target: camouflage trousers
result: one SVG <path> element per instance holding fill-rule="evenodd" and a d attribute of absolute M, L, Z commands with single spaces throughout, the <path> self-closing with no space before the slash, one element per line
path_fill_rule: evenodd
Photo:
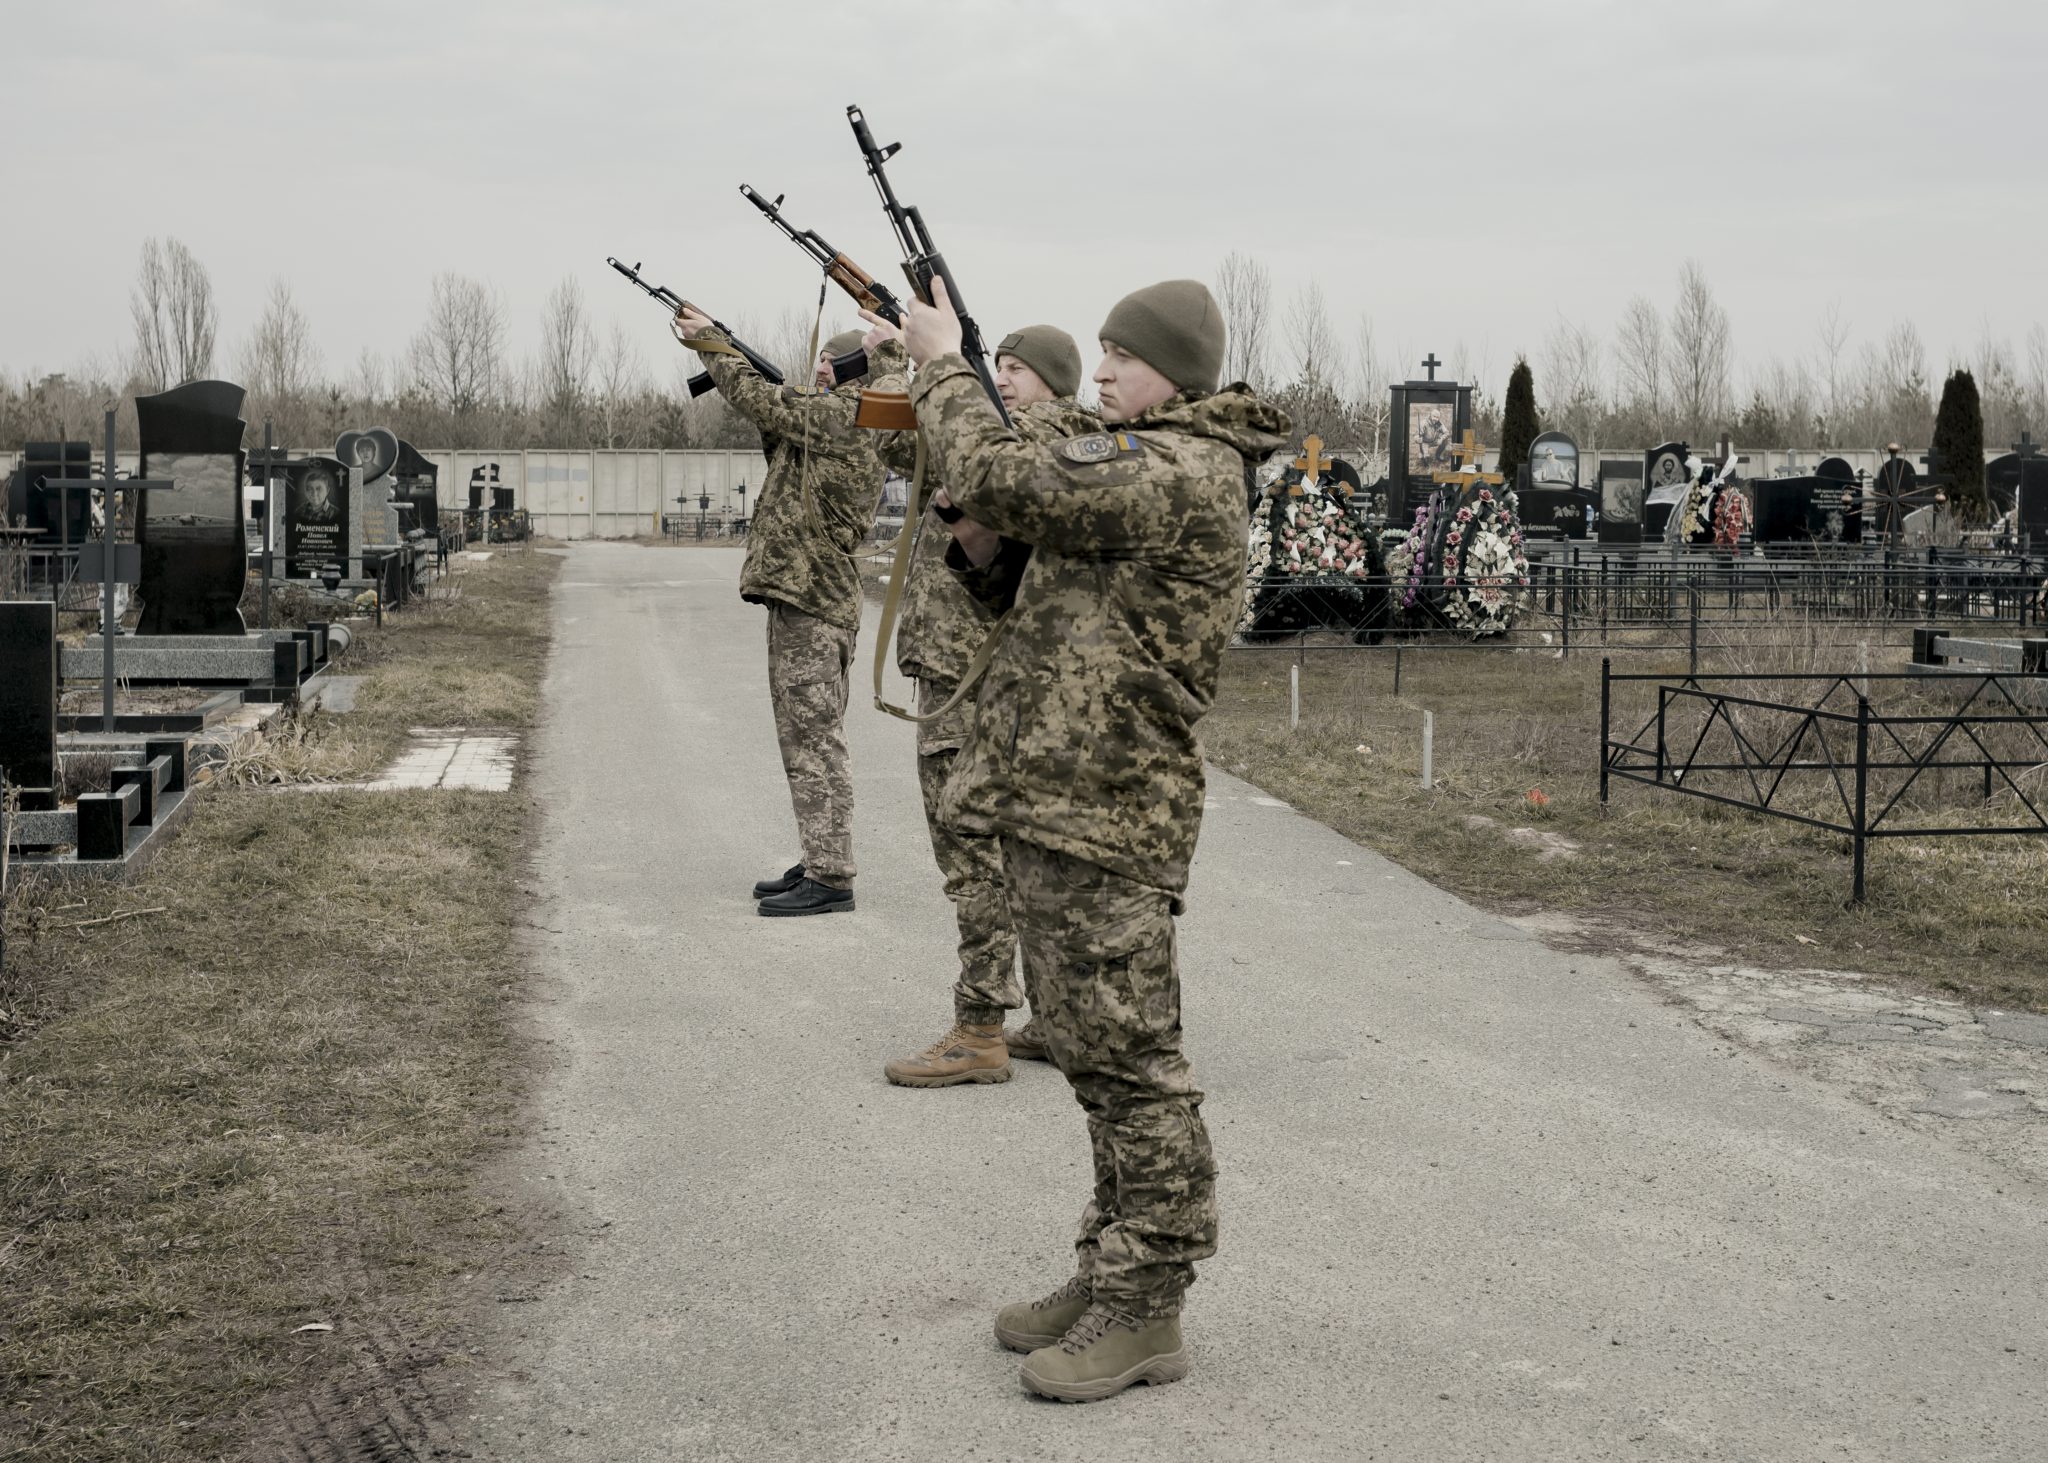
<path fill-rule="evenodd" d="M 1004 873 L 1033 1002 L 1052 1059 L 1068 1080 L 1087 1120 L 1095 1184 L 1076 1241 L 1078 1268 L 1091 1279 L 1096 1302 L 1137 1322 L 1176 1314 L 1197 1262 L 1214 1254 L 1216 1243 L 1215 1165 L 1190 1068 L 1181 1051 L 1180 991 L 1170 897 L 1087 862 L 1006 836 L 1002 841 Z"/>
<path fill-rule="evenodd" d="M 930 838 L 948 898 L 954 903 L 961 971 L 954 987 L 955 1020 L 966 1023 L 996 1026 L 1025 999 L 1017 974 L 1017 940 L 1007 908 L 999 839 L 956 831 L 940 823 L 938 807 L 958 753 L 972 734 L 974 703 L 970 696 L 945 716 L 919 725 L 917 739 L 918 774 Z M 918 713 L 927 716 L 946 704 L 957 688 L 941 680 L 918 679 Z"/>
<path fill-rule="evenodd" d="M 770 695 L 782 759 L 793 804 L 803 862 L 808 876 L 832 888 L 850 888 L 856 872 L 852 848 L 853 790 L 844 727 L 856 635 L 784 604 L 769 604 L 768 665 Z"/>

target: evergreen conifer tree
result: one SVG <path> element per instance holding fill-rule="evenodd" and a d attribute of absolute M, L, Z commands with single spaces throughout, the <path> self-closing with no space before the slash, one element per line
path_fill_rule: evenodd
<path fill-rule="evenodd" d="M 1520 468 L 1528 462 L 1532 443 L 1540 431 L 1533 385 L 1533 374 L 1525 358 L 1518 358 L 1509 378 L 1503 410 L 1498 469 L 1512 488 Z"/>
<path fill-rule="evenodd" d="M 1992 515 L 1985 484 L 1984 429 L 1981 404 L 1974 376 L 1966 369 L 1956 369 L 1945 382 L 1933 429 L 1932 451 L 1936 459 L 1936 476 L 1945 483 L 1954 509 L 1965 522 L 1988 523 Z"/>

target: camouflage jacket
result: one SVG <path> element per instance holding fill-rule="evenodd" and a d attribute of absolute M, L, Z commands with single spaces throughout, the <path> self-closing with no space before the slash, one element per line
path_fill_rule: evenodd
<path fill-rule="evenodd" d="M 939 478 L 968 516 L 1032 548 L 978 701 L 974 736 L 947 786 L 942 817 L 972 832 L 1011 834 L 1178 896 L 1184 888 L 1201 821 L 1205 783 L 1196 723 L 1213 702 L 1223 653 L 1240 612 L 1248 528 L 1244 511 L 1248 468 L 1286 441 L 1286 414 L 1238 386 L 1200 397 L 1177 396 L 1130 422 L 1046 447 L 1004 429 L 963 359 L 947 355 L 920 372 L 912 393 Z M 988 602 L 1006 596 L 999 579 L 1017 556 L 1000 555 L 987 571 L 964 571 L 960 578 Z"/>
<path fill-rule="evenodd" d="M 884 476 L 872 433 L 853 426 L 859 391 L 853 384 L 815 395 L 792 386 L 773 387 L 737 356 L 710 353 L 701 358 L 727 401 L 761 431 L 770 462 L 749 526 L 740 586 L 743 600 L 783 603 L 843 629 L 858 631 L 862 602 L 860 578 L 854 554 L 873 525 Z M 889 341 L 874 353 L 868 385 L 880 390 L 904 390 L 907 360 L 899 343 Z"/>
<path fill-rule="evenodd" d="M 980 602 L 944 564 L 953 540 L 949 528 L 928 509 L 931 495 L 941 486 L 936 473 L 928 470 L 916 540 L 903 591 L 896 640 L 896 661 L 901 674 L 954 686 L 959 683 L 997 617 L 994 610 Z M 1098 418 L 1071 398 L 1027 405 L 1012 414 L 1019 436 L 1045 445 L 1100 428 Z M 907 479 L 913 475 L 915 463 L 915 433 L 886 433 L 882 454 L 885 463 Z"/>

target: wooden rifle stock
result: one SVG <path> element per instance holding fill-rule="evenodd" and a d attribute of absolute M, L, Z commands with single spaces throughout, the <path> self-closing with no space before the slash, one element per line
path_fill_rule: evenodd
<path fill-rule="evenodd" d="M 918 427 L 915 410 L 907 393 L 870 390 L 863 389 L 860 395 L 855 421 L 856 428 L 883 431 L 914 431 Z"/>

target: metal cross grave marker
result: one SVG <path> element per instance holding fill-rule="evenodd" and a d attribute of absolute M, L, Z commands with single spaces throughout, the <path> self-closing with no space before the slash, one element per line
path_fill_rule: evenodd
<path fill-rule="evenodd" d="M 1436 372 L 1444 363 L 1437 359 L 1432 351 L 1428 357 L 1422 362 L 1428 373 L 1428 380 L 1432 382 L 1436 381 Z"/>
<path fill-rule="evenodd" d="M 118 542 L 118 507 L 115 495 L 124 492 L 139 494 L 158 489 L 167 490 L 176 487 L 173 480 L 116 479 L 116 411 L 110 408 L 105 415 L 104 478 L 77 480 L 44 480 L 44 487 L 60 489 L 97 488 L 103 493 L 104 530 L 101 542 L 100 571 L 103 589 L 101 638 L 103 643 L 102 697 L 103 705 L 103 732 L 111 734 L 116 730 L 114 706 L 115 672 L 114 637 L 119 624 L 115 608 L 115 587 L 118 582 L 130 582 L 122 572 L 122 547 Z"/>

